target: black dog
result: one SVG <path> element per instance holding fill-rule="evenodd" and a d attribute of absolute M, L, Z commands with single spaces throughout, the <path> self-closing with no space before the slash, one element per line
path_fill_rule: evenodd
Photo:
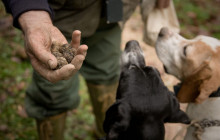
<path fill-rule="evenodd" d="M 149 66 L 145 66 L 145 62 L 144 58 L 143 53 L 137 41 L 129 41 L 126 45 L 125 50 L 122 55 L 122 69 L 120 77 L 119 85 L 117 90 L 117 94 L 116 101 L 106 112 L 106 116 L 103 127 L 105 132 L 107 133 L 106 140 L 163 140 L 165 133 L 164 123 L 168 122 L 179 123 L 177 122 L 188 124 L 190 123 L 188 116 L 181 110 L 178 102 L 176 98 L 172 92 L 170 92 L 163 82 L 158 71 L 154 68 Z"/>

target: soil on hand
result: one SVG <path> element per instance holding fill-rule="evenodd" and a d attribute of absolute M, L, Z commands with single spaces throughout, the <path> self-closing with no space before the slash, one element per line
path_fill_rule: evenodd
<path fill-rule="evenodd" d="M 58 69 L 59 69 L 65 65 L 69 64 L 75 56 L 76 54 L 76 49 L 74 48 L 69 44 L 65 44 L 53 43 L 51 47 L 51 52 L 57 59 L 57 68 L 56 66 L 55 70 Z"/>

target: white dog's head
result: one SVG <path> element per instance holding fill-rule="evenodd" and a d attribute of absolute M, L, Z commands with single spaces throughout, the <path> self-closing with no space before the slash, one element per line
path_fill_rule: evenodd
<path fill-rule="evenodd" d="M 156 44 L 156 51 L 159 58 L 162 62 L 164 66 L 166 72 L 175 76 L 183 82 L 182 87 L 186 93 L 190 91 L 194 93 L 197 92 L 194 96 L 198 96 L 200 94 L 196 101 L 200 102 L 207 98 L 210 94 L 220 86 L 220 82 L 216 82 L 216 79 L 212 76 L 214 75 L 220 78 L 220 71 L 219 73 L 220 65 L 220 55 L 217 54 L 220 52 L 220 41 L 214 38 L 206 36 L 199 36 L 191 40 L 186 39 L 178 34 L 171 31 L 167 28 L 162 28 L 158 36 Z M 202 92 L 205 92 L 206 91 L 202 97 L 200 96 Z M 213 85 L 211 86 L 206 84 L 208 83 Z M 203 89 L 206 87 L 210 87 L 208 89 Z"/>

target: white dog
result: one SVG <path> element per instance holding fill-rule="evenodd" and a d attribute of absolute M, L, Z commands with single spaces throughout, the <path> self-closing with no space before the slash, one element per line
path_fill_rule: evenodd
<path fill-rule="evenodd" d="M 166 72 L 173 75 L 178 78 L 181 82 L 180 89 L 177 95 L 180 102 L 190 103 L 189 104 L 186 112 L 192 120 L 196 120 L 203 124 L 210 123 L 203 129 L 205 130 L 201 135 L 201 140 L 220 140 L 220 97 L 220 93 L 217 91 L 220 86 L 220 41 L 214 38 L 206 36 L 199 36 L 191 40 L 186 39 L 176 33 L 174 33 L 167 28 L 162 28 L 158 36 L 156 44 L 156 51 L 159 58 L 162 62 L 164 66 Z M 197 138 L 194 136 L 195 128 L 191 126 L 188 129 L 185 139 L 188 140 L 193 140 Z M 201 120 L 207 119 L 209 120 L 205 122 Z"/>

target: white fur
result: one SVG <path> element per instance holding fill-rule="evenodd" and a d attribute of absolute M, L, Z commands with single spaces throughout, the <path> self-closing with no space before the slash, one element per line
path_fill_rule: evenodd
<path fill-rule="evenodd" d="M 157 40 L 156 45 L 156 52 L 159 58 L 165 66 L 173 69 L 168 69 L 168 72 L 171 73 L 178 78 L 181 79 L 182 75 L 182 73 L 180 73 L 180 69 L 182 68 L 181 61 L 182 46 L 180 46 L 180 42 L 185 41 L 187 40 L 178 34 L 176 33 L 169 33 L 166 38 L 160 39 Z"/>
<path fill-rule="evenodd" d="M 144 55 L 142 51 L 137 49 L 138 50 L 127 52 L 123 52 L 122 55 L 121 60 L 121 64 L 124 64 L 122 65 L 129 63 L 134 64 L 138 66 L 139 66 L 139 62 L 137 61 L 140 61 L 136 58 L 138 58 L 137 55 L 141 54 L 144 58 Z M 136 52 L 137 51 L 139 52 Z"/>
<path fill-rule="evenodd" d="M 219 48 L 220 46 L 220 41 L 217 39 L 211 37 L 205 36 L 199 36 L 191 40 L 186 39 L 176 33 L 172 33 L 171 31 L 168 31 L 166 35 L 166 37 L 160 38 L 158 37 L 156 44 L 156 52 L 159 58 L 162 62 L 167 68 L 168 73 L 170 73 L 175 76 L 181 80 L 183 75 L 182 74 L 181 70 L 182 68 L 182 59 L 181 59 L 183 56 L 183 49 L 184 45 L 198 41 L 201 41 L 207 44 L 211 47 L 214 52 L 218 46 Z M 186 42 L 186 44 L 181 44 L 184 42 Z"/>
<path fill-rule="evenodd" d="M 212 37 L 200 35 L 201 36 L 196 37 L 195 40 L 200 40 L 208 45 L 215 51 L 217 47 L 220 47 L 220 41 L 217 39 Z"/>
<path fill-rule="evenodd" d="M 215 98 L 211 97 L 213 98 L 209 98 L 201 104 L 197 104 L 191 103 L 188 105 L 186 113 L 188 114 L 189 118 L 193 120 L 197 120 L 199 121 L 204 119 L 205 118 L 211 120 L 220 120 L 220 113 L 219 109 L 220 105 L 220 99 L 219 97 Z M 208 127 L 210 128 L 205 128 L 205 133 L 202 134 L 202 140 L 220 140 L 220 127 Z M 185 137 L 185 140 L 198 140 L 193 137 L 194 127 L 189 127 L 187 131 L 187 133 Z"/>
<path fill-rule="evenodd" d="M 184 45 L 198 41 L 201 41 L 205 43 L 212 48 L 213 51 L 215 51 L 217 47 L 220 47 L 220 41 L 217 39 L 211 37 L 205 36 L 199 36 L 191 40 L 188 40 L 175 33 L 171 33 L 171 31 L 167 31 L 165 36 L 162 37 L 158 37 L 158 39 L 156 43 L 156 51 L 159 58 L 166 67 L 169 73 L 175 76 L 181 80 L 182 76 L 182 62 L 181 57 L 185 57 L 183 55 L 183 51 Z M 211 97 L 213 98 L 208 98 L 206 101 L 201 104 L 190 103 L 187 109 L 187 113 L 192 120 L 201 120 L 205 119 L 216 120 L 220 120 L 220 109 L 219 111 L 220 103 L 220 99 L 219 97 L 215 98 Z M 220 140 L 220 127 L 208 127 L 210 128 L 205 128 L 205 132 L 202 135 L 202 140 Z M 194 136 L 193 137 L 194 127 L 189 127 L 187 131 L 187 133 L 185 137 L 185 140 L 196 140 Z M 193 48 L 190 48 L 186 50 L 189 51 Z M 182 43 L 186 41 L 186 44 Z"/>

